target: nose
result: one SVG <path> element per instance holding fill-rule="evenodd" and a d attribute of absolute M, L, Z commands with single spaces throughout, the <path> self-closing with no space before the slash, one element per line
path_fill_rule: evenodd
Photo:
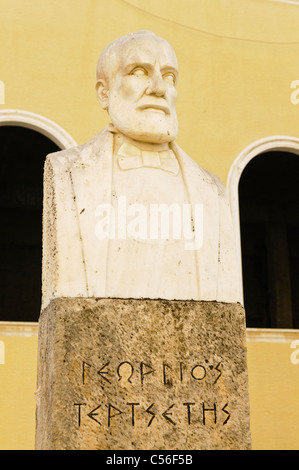
<path fill-rule="evenodd" d="M 153 94 L 160 97 L 164 96 L 166 92 L 166 88 L 165 83 L 161 74 L 160 73 L 156 73 L 151 76 L 149 85 L 146 91 L 146 94 L 149 95 Z"/>

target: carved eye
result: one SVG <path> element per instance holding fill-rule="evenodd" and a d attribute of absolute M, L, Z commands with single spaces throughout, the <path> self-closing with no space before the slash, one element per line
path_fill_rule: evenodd
<path fill-rule="evenodd" d="M 170 72 L 166 73 L 163 76 L 164 81 L 165 81 L 169 84 L 173 86 L 175 86 L 176 82 L 176 77 L 174 73 Z"/>
<path fill-rule="evenodd" d="M 138 78 L 141 78 L 147 75 L 147 71 L 142 67 L 135 67 L 130 73 L 130 75 L 133 75 Z"/>

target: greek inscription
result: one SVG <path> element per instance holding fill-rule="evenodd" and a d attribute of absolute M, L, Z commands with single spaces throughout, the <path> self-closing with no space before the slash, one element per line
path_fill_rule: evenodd
<path fill-rule="evenodd" d="M 109 371 L 104 370 L 105 368 L 109 366 L 110 362 L 109 362 L 105 364 L 101 369 L 97 371 L 97 374 L 102 378 L 109 383 L 112 383 L 108 380 L 109 379 L 105 377 L 105 375 L 109 375 Z"/>
<path fill-rule="evenodd" d="M 191 371 L 191 376 L 196 380 L 201 380 L 205 378 L 206 374 L 206 370 L 204 366 L 200 365 L 196 364 Z"/>
<path fill-rule="evenodd" d="M 152 417 L 148 423 L 147 427 L 148 426 L 149 427 L 152 423 L 156 415 L 154 415 L 156 414 L 152 412 L 151 409 L 154 405 L 154 403 L 150 405 L 145 411 L 145 412 L 150 414 Z"/>
<path fill-rule="evenodd" d="M 216 364 L 200 363 L 187 364 L 182 362 L 171 364 L 164 362 L 154 365 L 143 362 L 134 363 L 127 360 L 122 361 L 115 366 L 111 366 L 111 361 L 106 362 L 99 367 L 91 365 L 90 362 L 82 360 L 82 383 L 85 384 L 89 380 L 94 380 L 95 374 L 100 377 L 102 384 L 111 384 L 114 382 L 127 382 L 132 385 L 138 384 L 143 385 L 149 384 L 155 382 L 159 382 L 166 387 L 171 387 L 178 382 L 184 384 L 191 380 L 199 384 L 208 381 L 214 385 L 218 382 L 222 375 L 223 366 L 221 361 Z"/>
<path fill-rule="evenodd" d="M 219 374 L 216 379 L 214 383 L 215 385 L 221 376 L 222 374 L 222 371 L 218 368 L 221 366 L 221 362 L 219 362 L 216 367 L 215 370 L 219 372 Z"/>
<path fill-rule="evenodd" d="M 190 402 L 179 404 L 173 403 L 164 410 L 159 410 L 159 406 L 155 403 L 150 404 L 146 409 L 142 408 L 140 403 L 132 402 L 127 402 L 121 406 L 121 409 L 111 403 L 105 404 L 101 403 L 95 407 L 90 412 L 86 407 L 87 403 L 74 403 L 74 406 L 77 407 L 77 426 L 80 427 L 83 420 L 89 418 L 101 426 L 106 423 L 108 427 L 121 424 L 121 417 L 129 422 L 133 428 L 137 421 L 143 420 L 144 425 L 149 427 L 153 424 L 154 420 L 162 419 L 169 423 L 169 425 L 176 426 L 176 416 L 183 415 L 185 421 L 189 426 L 198 423 L 204 426 L 213 426 L 217 425 L 222 426 L 226 425 L 231 415 L 227 408 L 228 402 L 222 407 L 215 403 L 210 404 L 205 402 L 200 403 Z"/>
<path fill-rule="evenodd" d="M 195 405 L 195 403 L 182 403 L 184 404 L 182 405 L 187 407 L 188 426 L 189 425 L 191 424 L 191 405 Z"/>
<path fill-rule="evenodd" d="M 116 407 L 110 404 L 108 404 L 108 427 L 110 427 L 111 423 L 111 419 L 124 413 Z M 115 412 L 113 415 L 113 410 L 115 410 Z"/>
<path fill-rule="evenodd" d="M 175 386 L 189 387 L 191 383 L 198 384 L 200 394 L 206 389 L 201 387 L 206 381 L 209 386 L 216 386 L 223 374 L 223 365 L 221 361 L 213 363 L 206 359 L 192 362 L 185 361 L 169 362 L 163 361 L 153 364 L 149 362 L 124 360 L 116 363 L 108 358 L 103 362 L 99 356 L 99 364 L 94 364 L 90 361 L 82 360 L 81 376 L 82 384 L 85 385 L 98 379 L 101 388 L 113 386 L 113 391 L 118 383 L 126 389 L 137 386 L 145 387 L 153 383 L 168 388 Z M 122 425 L 125 419 L 133 428 L 141 419 L 146 427 L 152 427 L 158 420 L 162 420 L 172 426 L 185 422 L 189 426 L 199 424 L 206 426 L 225 425 L 231 417 L 227 402 L 223 407 L 216 402 L 211 404 L 204 400 L 200 402 L 186 400 L 182 403 L 171 403 L 162 409 L 161 403 L 151 403 L 147 405 L 141 404 L 138 397 L 136 401 L 127 401 L 123 404 L 107 403 L 100 403 L 93 407 L 89 407 L 83 399 L 82 403 L 73 403 L 77 410 L 77 427 L 81 426 L 83 420 L 91 420 L 99 426 L 113 427 L 115 425 Z"/>
<path fill-rule="evenodd" d="M 74 403 L 74 406 L 78 406 L 78 427 L 80 427 L 81 423 L 81 406 L 86 406 L 86 403 Z"/>
<path fill-rule="evenodd" d="M 100 421 L 95 417 L 98 416 L 99 413 L 95 412 L 101 407 L 101 404 L 95 408 L 89 413 L 88 412 L 88 416 L 100 425 L 102 425 Z"/>
<path fill-rule="evenodd" d="M 131 383 L 131 377 L 132 377 L 134 372 L 134 368 L 132 364 L 130 362 L 126 361 L 123 362 L 118 365 L 117 370 L 117 374 L 119 378 L 119 381 L 126 377 L 128 382 Z M 124 372 L 120 373 L 121 369 Z M 129 369 L 129 373 L 128 371 Z"/>
<path fill-rule="evenodd" d="M 139 406 L 141 404 L 139 403 L 128 403 L 126 404 L 132 407 L 131 411 L 131 415 L 132 417 L 131 422 L 132 426 L 135 426 L 135 406 Z"/>
<path fill-rule="evenodd" d="M 162 416 L 167 420 L 174 425 L 176 425 L 176 423 L 169 417 L 172 415 L 172 411 L 170 414 L 169 410 L 171 410 L 174 406 L 174 404 L 172 404 L 166 411 L 162 413 Z"/>
<path fill-rule="evenodd" d="M 226 408 L 228 405 L 228 403 L 226 403 L 222 409 L 223 412 L 228 415 L 226 419 L 223 423 L 224 426 L 228 421 L 230 418 L 230 414 L 226 409 Z"/>
<path fill-rule="evenodd" d="M 206 412 L 213 412 L 214 414 L 214 422 L 216 425 L 217 419 L 217 414 L 216 405 L 214 402 L 213 408 L 207 408 L 205 407 L 205 403 L 203 403 L 202 406 L 202 412 L 203 420 L 203 424 L 206 425 Z"/>
<path fill-rule="evenodd" d="M 140 364 L 140 372 L 141 384 L 145 383 L 144 382 L 144 377 L 147 375 L 151 374 L 155 372 L 155 370 L 151 368 L 152 367 L 142 362 Z"/>
<path fill-rule="evenodd" d="M 179 365 L 180 369 L 180 380 L 182 383 L 183 379 L 183 364 L 181 361 Z"/>

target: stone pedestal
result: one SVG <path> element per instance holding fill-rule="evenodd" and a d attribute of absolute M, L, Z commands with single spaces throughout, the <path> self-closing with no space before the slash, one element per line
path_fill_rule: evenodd
<path fill-rule="evenodd" d="M 53 300 L 41 314 L 39 330 L 36 449 L 63 450 L 153 450 L 250 449 L 249 406 L 244 311 L 241 305 L 211 302 L 120 299 L 94 299 L 62 298 Z"/>

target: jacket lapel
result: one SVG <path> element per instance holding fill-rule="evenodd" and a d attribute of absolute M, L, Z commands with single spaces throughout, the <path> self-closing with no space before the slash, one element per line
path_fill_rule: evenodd
<path fill-rule="evenodd" d="M 189 203 L 192 207 L 193 214 L 195 214 L 195 204 L 203 204 L 203 220 L 196 220 L 193 215 L 194 222 L 198 224 L 202 223 L 203 242 L 201 248 L 195 251 L 197 267 L 198 291 L 198 298 L 202 300 L 203 292 L 205 300 L 216 300 L 217 296 L 218 261 L 219 241 L 219 195 L 215 184 L 212 179 L 211 175 L 196 164 L 177 144 L 173 143 L 172 147 L 178 159 L 183 176 L 188 195 Z M 202 227 L 197 227 L 198 231 Z"/>
<path fill-rule="evenodd" d="M 77 160 L 71 169 L 71 174 L 80 235 L 82 243 L 82 256 L 84 261 L 88 293 L 88 297 L 105 297 L 106 287 L 106 271 L 109 239 L 99 240 L 96 235 L 96 226 L 98 219 L 96 215 L 97 207 L 101 204 L 111 204 L 111 198 L 112 171 L 113 157 L 113 134 L 106 129 L 84 146 L 80 154 L 80 160 Z"/>

